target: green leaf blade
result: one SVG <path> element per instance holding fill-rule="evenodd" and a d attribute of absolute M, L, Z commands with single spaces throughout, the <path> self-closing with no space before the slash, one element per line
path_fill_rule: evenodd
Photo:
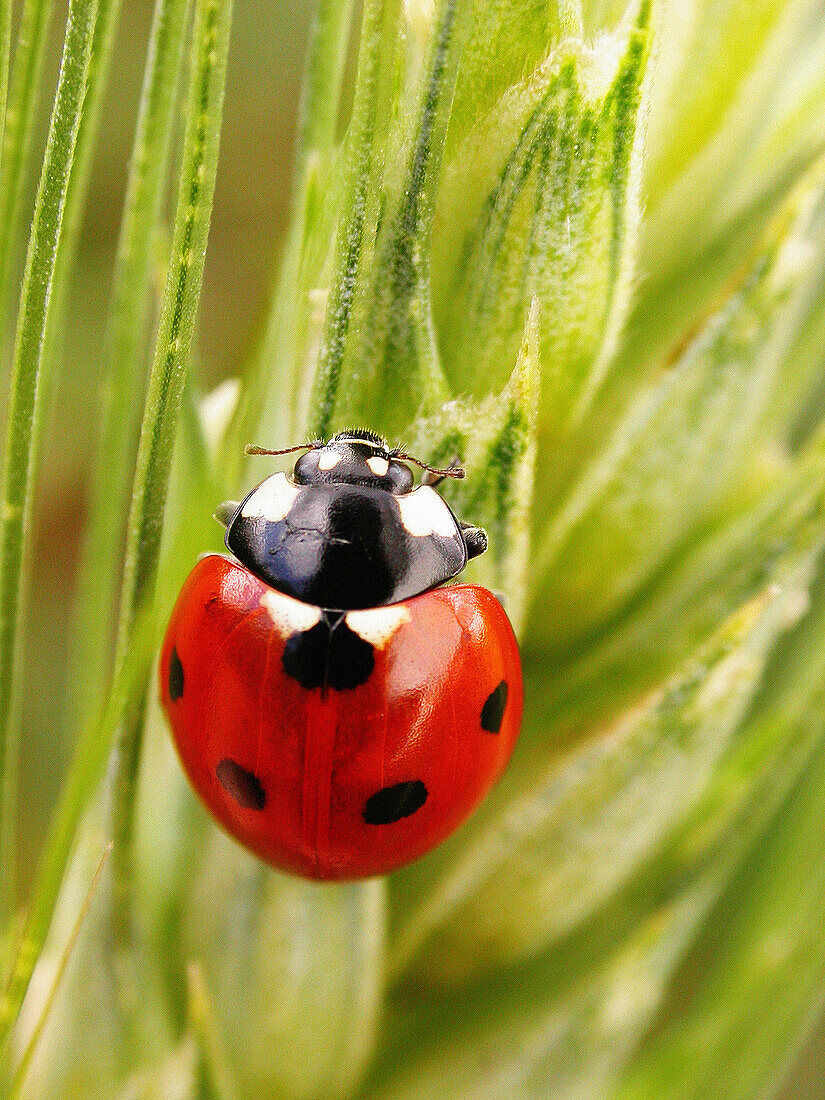
<path fill-rule="evenodd" d="M 332 886 L 301 881 L 265 868 L 227 839 L 212 829 L 192 892 L 186 904 L 184 941 L 187 954 L 200 960 L 216 1000 L 216 1011 L 235 1072 L 249 1096 L 285 1095 L 301 1100 L 322 1096 L 337 1100 L 354 1093 L 373 1049 L 383 994 L 383 960 L 386 888 L 383 880 Z M 246 975 L 242 984 L 236 980 L 239 973 Z"/>
<path fill-rule="evenodd" d="M 677 1007 L 687 973 L 693 985 L 687 1011 L 676 1007 L 673 1017 L 653 1033 L 615 1095 L 622 1100 L 639 1100 L 654 1093 L 663 1098 L 704 1098 L 724 1073 L 726 1095 L 733 1100 L 772 1094 L 780 1084 L 790 1058 L 807 1035 L 816 1008 L 822 1002 L 825 967 L 821 930 L 825 888 L 822 865 L 825 775 L 820 708 L 819 746 L 769 831 L 741 871 L 683 963 L 682 973 L 675 978 Z"/>
<path fill-rule="evenodd" d="M 95 658 L 102 638 L 110 638 L 122 551 L 121 544 L 128 502 L 128 487 L 134 464 L 139 410 L 145 382 L 142 366 L 143 334 L 152 299 L 154 246 L 160 226 L 161 208 L 170 155 L 175 103 L 189 4 L 188 0 L 160 0 L 155 8 L 112 287 L 111 310 L 104 338 L 100 378 L 102 396 L 96 464 L 87 521 L 84 531 L 74 629 L 72 664 L 77 684 L 73 712 L 80 722 L 95 712 L 100 702 L 109 666 Z"/>
<path fill-rule="evenodd" d="M 216 177 L 232 8 L 231 0 L 201 0 L 196 4 L 186 128 L 170 261 L 139 445 L 128 533 L 115 662 L 116 669 L 126 660 L 136 619 L 154 599 L 164 515 L 178 416 L 180 411 L 201 288 Z M 114 919 L 119 935 L 129 940 L 134 802 L 149 669 L 147 665 L 142 689 L 130 702 L 118 740 L 113 792 L 113 825 L 116 845 L 113 860 L 116 888 Z"/>
<path fill-rule="evenodd" d="M 537 646 L 564 649 L 618 617 L 682 547 L 696 539 L 739 500 L 759 498 L 756 488 L 782 459 L 784 424 L 775 422 L 782 392 L 801 383 L 793 376 L 795 360 L 789 352 L 806 317 L 811 290 L 818 285 L 818 275 L 810 260 L 823 241 L 821 221 L 816 212 L 823 190 L 816 172 L 802 195 L 814 200 L 813 209 L 797 195 L 789 200 L 780 243 L 770 238 L 753 263 L 746 277 L 647 388 L 643 388 L 615 419 L 606 439 L 600 418 L 582 426 L 583 439 L 602 439 L 594 449 L 595 461 L 582 463 L 539 534 L 533 579 L 535 608 L 553 607 L 552 626 L 538 613 L 532 621 L 531 639 Z"/>
<path fill-rule="evenodd" d="M 89 75 L 97 11 L 97 0 L 76 0 L 69 8 L 61 69 L 37 197 L 23 284 L 15 344 L 3 472 L 2 509 L 0 513 L 0 857 L 3 873 L 0 895 L 0 923 L 5 924 L 13 901 L 12 875 L 16 777 L 15 691 L 18 672 L 20 612 L 23 586 L 24 542 L 31 512 L 31 484 L 36 462 L 35 449 L 44 348 L 50 312 L 50 298 L 61 241 L 62 222 Z"/>
<path fill-rule="evenodd" d="M 0 160 L 0 300 L 3 304 L 3 320 L 2 331 L 5 336 L 5 307 L 11 292 L 11 282 L 14 266 L 18 259 L 17 239 L 21 226 L 23 187 L 34 130 L 33 122 L 52 12 L 51 0 L 25 0 L 21 13 L 16 47 L 9 77 L 6 108 L 4 115 L 2 156 Z"/>

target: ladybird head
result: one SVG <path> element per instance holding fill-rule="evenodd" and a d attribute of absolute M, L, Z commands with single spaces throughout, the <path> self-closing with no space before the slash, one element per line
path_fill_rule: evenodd
<path fill-rule="evenodd" d="M 341 431 L 326 442 L 318 440 L 277 450 L 248 445 L 244 452 L 250 455 L 283 455 L 299 450 L 307 452 L 296 461 L 292 474 L 292 482 L 297 485 L 353 484 L 382 490 L 397 495 L 407 494 L 413 488 L 414 476 L 405 462 L 411 462 L 425 471 L 425 480 L 434 484 L 446 477 L 463 478 L 465 471 L 455 462 L 445 469 L 438 469 L 408 454 L 400 447 L 390 447 L 384 438 L 367 429 L 358 428 Z"/>
<path fill-rule="evenodd" d="M 315 445 L 296 461 L 292 476 L 294 483 L 302 485 L 337 484 L 352 484 L 384 490 L 396 495 L 404 494 L 412 490 L 414 479 L 411 470 L 400 458 L 397 451 L 389 447 L 386 441 L 376 434 L 364 429 L 353 429 L 340 432 L 326 443 Z"/>

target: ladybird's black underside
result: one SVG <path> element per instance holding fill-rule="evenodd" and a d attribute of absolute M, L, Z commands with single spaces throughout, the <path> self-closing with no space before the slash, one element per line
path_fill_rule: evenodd
<path fill-rule="evenodd" d="M 266 795 L 259 779 L 251 772 L 245 769 L 234 760 L 226 758 L 217 763 L 216 776 L 223 787 L 235 800 L 241 807 L 250 809 L 261 810 L 265 807 Z"/>
<path fill-rule="evenodd" d="M 182 697 L 184 690 L 184 672 L 182 663 L 175 647 L 171 650 L 168 680 L 168 686 L 170 698 L 173 702 L 178 700 Z"/>
<path fill-rule="evenodd" d="M 349 628 L 342 615 L 330 617 L 325 616 L 313 627 L 307 631 L 292 635 L 287 641 L 282 660 L 284 671 L 306 689 L 331 688 L 338 691 L 354 689 L 367 682 L 374 668 L 374 648 Z"/>
<path fill-rule="evenodd" d="M 411 815 L 421 808 L 427 800 L 428 791 L 421 779 L 403 782 L 383 788 L 371 796 L 366 802 L 363 813 L 365 823 L 373 825 L 383 825 L 393 823 Z"/>
<path fill-rule="evenodd" d="M 506 706 L 508 693 L 508 684 L 503 679 L 485 701 L 481 714 L 481 726 L 483 730 L 495 734 L 499 734 Z"/>

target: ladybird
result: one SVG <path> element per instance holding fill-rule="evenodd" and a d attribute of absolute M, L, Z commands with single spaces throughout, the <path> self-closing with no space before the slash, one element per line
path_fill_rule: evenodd
<path fill-rule="evenodd" d="M 316 880 L 352 880 L 387 873 L 422 856 L 452 833 L 476 807 L 507 764 L 519 732 L 523 692 L 518 646 L 503 606 L 489 590 L 475 584 L 448 584 L 488 543 L 482 529 L 458 521 L 435 487 L 443 476 L 464 476 L 458 467 L 435 471 L 369 431 L 350 430 L 323 441 L 277 452 L 248 447 L 250 453 L 281 454 L 303 449 L 291 474 L 270 475 L 238 504 L 230 502 L 219 510 L 230 555 L 210 554 L 201 558 L 185 582 L 170 619 L 159 662 L 160 692 L 183 766 L 201 799 L 229 833 L 272 866 Z M 425 480 L 416 486 L 408 461 L 425 468 Z"/>

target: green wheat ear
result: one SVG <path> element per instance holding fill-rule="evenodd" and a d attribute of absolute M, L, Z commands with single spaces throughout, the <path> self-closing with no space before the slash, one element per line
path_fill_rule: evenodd
<path fill-rule="evenodd" d="M 157 0 L 102 365 L 108 381 L 72 650 L 76 669 L 92 668 L 66 710 L 75 755 L 30 894 L 23 898 L 9 869 L 17 768 L 21 596 L 44 396 L 60 367 L 63 287 L 69 274 L 117 4 L 73 0 L 16 326 L 0 524 L 0 932 L 0 1091 L 31 1100 L 155 1096 L 218 1100 L 743 1100 L 825 1092 L 821 1069 L 811 1060 L 804 1094 L 789 1068 L 816 1021 L 825 992 L 825 427 L 821 371 L 825 356 L 825 52 L 819 0 L 675 4 L 642 0 L 317 0 L 308 50 L 290 223 L 256 352 L 239 382 L 204 399 L 189 372 L 218 145 L 231 7 L 223 0 L 196 0 L 182 139 L 174 108 L 189 22 L 188 0 Z M 468 477 L 442 488 L 459 515 L 487 529 L 491 545 L 467 575 L 501 593 L 522 641 L 528 702 L 522 741 L 509 772 L 474 818 L 431 856 L 383 881 L 314 886 L 269 871 L 216 830 L 185 785 L 148 683 L 152 653 L 178 586 L 200 552 L 220 546 L 212 511 L 262 475 L 241 453 L 248 438 L 275 446 L 362 422 L 437 464 L 461 458 Z M 9 282 L 50 4 L 26 0 L 11 73 L 0 179 L 0 285 Z M 172 171 L 180 194 L 162 279 L 154 269 Z M 0 106 L 5 96 L 10 5 L 0 0 Z M 118 630 L 114 617 L 126 532 L 128 551 Z M 161 297 L 160 327 L 147 348 L 143 332 Z M 111 835 L 119 842 L 89 894 Z M 100 783 L 114 741 L 113 786 Z"/>

